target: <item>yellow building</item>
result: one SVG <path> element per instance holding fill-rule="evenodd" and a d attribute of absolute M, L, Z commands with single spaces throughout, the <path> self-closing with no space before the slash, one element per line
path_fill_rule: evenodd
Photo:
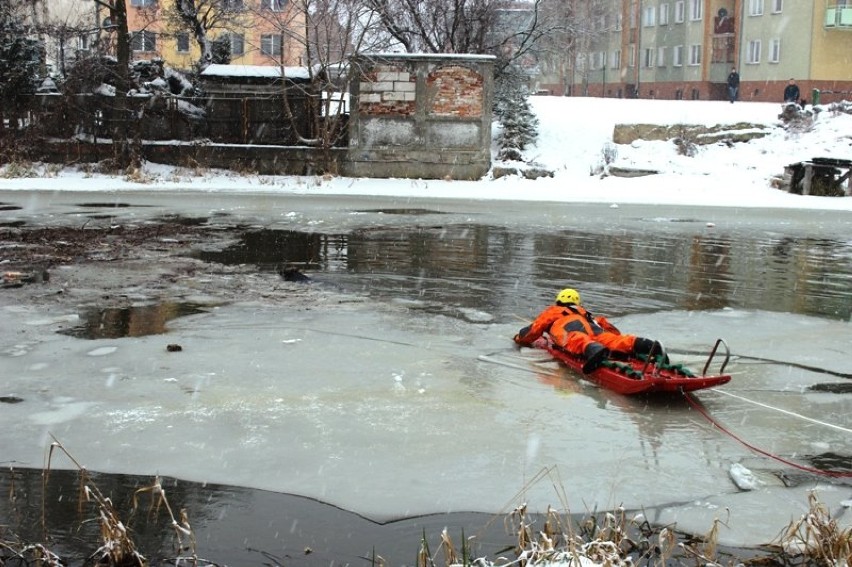
<path fill-rule="evenodd" d="M 222 38 L 230 44 L 231 64 L 283 66 L 303 65 L 305 51 L 303 38 L 304 16 L 298 9 L 297 3 L 280 0 L 198 0 L 200 11 L 208 10 L 205 16 L 208 27 L 207 37 L 210 42 Z M 185 26 L 180 26 L 170 7 L 169 0 L 127 0 L 128 27 L 132 37 L 131 45 L 133 60 L 160 58 L 176 69 L 190 69 L 199 62 L 201 54 L 199 43 Z"/>

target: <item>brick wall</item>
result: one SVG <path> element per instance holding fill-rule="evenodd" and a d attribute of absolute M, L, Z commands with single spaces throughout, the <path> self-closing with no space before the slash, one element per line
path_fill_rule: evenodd
<path fill-rule="evenodd" d="M 353 62 L 361 72 L 350 87 L 355 110 L 350 118 L 350 150 L 348 167 L 353 175 L 372 177 L 439 178 L 473 179 L 485 175 L 490 168 L 491 120 L 494 57 L 471 55 L 407 54 L 358 55 Z"/>

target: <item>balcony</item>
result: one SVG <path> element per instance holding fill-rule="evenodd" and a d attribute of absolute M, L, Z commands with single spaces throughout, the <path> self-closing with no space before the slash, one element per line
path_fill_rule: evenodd
<path fill-rule="evenodd" d="M 830 6 L 826 8 L 824 24 L 824 28 L 831 29 L 843 29 L 852 31 L 852 6 Z"/>

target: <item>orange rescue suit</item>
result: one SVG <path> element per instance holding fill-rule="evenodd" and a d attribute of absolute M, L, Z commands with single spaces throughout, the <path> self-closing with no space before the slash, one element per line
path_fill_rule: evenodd
<path fill-rule="evenodd" d="M 583 356 L 588 344 L 599 343 L 611 351 L 632 354 L 636 340 L 636 336 L 623 334 L 603 316 L 595 317 L 581 306 L 573 305 L 554 305 L 545 309 L 530 326 L 523 329 L 514 338 L 515 342 L 524 346 L 529 346 L 537 339 L 547 332 L 553 342 L 575 355 Z"/>

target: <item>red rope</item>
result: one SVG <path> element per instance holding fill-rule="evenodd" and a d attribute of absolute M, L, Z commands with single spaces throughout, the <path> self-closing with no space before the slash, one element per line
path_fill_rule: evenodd
<path fill-rule="evenodd" d="M 793 462 L 759 448 L 747 442 L 726 428 L 715 419 L 688 393 L 682 392 L 688 403 L 702 415 L 714 426 L 749 449 L 755 452 L 800 470 L 815 474 L 838 478 L 852 478 L 852 472 L 828 471 L 806 466 Z"/>

